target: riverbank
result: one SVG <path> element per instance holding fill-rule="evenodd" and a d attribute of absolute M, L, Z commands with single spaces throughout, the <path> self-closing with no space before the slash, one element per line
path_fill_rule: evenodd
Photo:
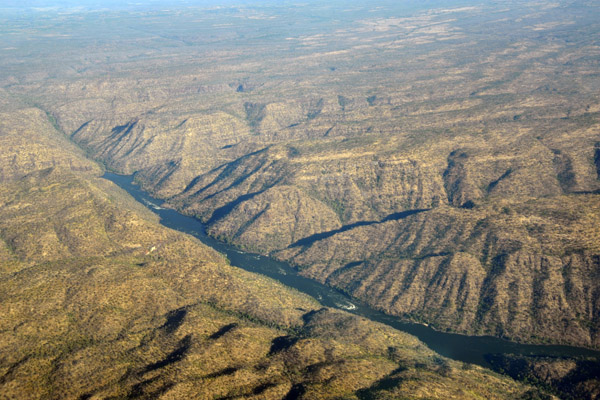
<path fill-rule="evenodd" d="M 484 336 L 470 336 L 437 331 L 426 325 L 408 322 L 396 317 L 384 314 L 336 290 L 299 275 L 295 269 L 288 264 L 259 254 L 247 253 L 208 236 L 202 223 L 197 219 L 183 215 L 174 210 L 161 207 L 162 201 L 149 195 L 133 182 L 133 176 L 128 176 L 106 173 L 104 177 L 121 187 L 141 203 L 160 216 L 161 222 L 164 226 L 193 235 L 205 244 L 226 255 L 232 265 L 253 272 L 262 274 L 313 297 L 325 306 L 344 310 L 387 325 L 415 336 L 425 343 L 430 348 L 444 356 L 460 361 L 479 365 L 488 368 L 492 368 L 491 357 L 499 355 L 512 355 L 532 357 L 592 358 L 600 362 L 600 351 L 578 347 L 559 345 L 538 345 L 517 343 L 494 337 Z"/>

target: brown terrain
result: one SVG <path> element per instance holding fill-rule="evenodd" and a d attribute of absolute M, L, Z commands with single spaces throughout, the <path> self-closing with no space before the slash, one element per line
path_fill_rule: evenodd
<path fill-rule="evenodd" d="M 415 397 L 463 398 L 485 387 L 487 398 L 515 398 L 526 389 L 479 368 L 462 368 L 437 356 L 407 335 L 336 311 L 322 310 L 314 301 L 269 280 L 232 268 L 216 253 L 184 235 L 165 229 L 133 200 L 98 177 L 103 171 L 90 158 L 121 174 L 134 174 L 142 187 L 171 206 L 206 223 L 210 234 L 234 245 L 292 262 L 304 275 L 337 288 L 385 312 L 453 332 L 492 335 L 530 343 L 560 343 L 600 349 L 600 87 L 599 6 L 583 0 L 564 3 L 513 1 L 503 4 L 475 3 L 453 8 L 408 9 L 392 4 L 349 7 L 339 14 L 340 5 L 291 8 L 271 6 L 135 13 L 80 14 L 33 20 L 4 17 L 0 70 L 2 215 L 3 305 L 12 311 L 2 330 L 3 348 L 21 349 L 2 359 L 5 386 L 35 370 L 31 383 L 58 382 L 37 397 L 56 396 L 67 386 L 75 398 L 84 395 L 82 378 L 94 382 L 92 393 L 107 397 L 192 395 L 196 379 L 214 396 L 280 396 L 385 398 L 412 389 Z M 232 360 L 223 350 L 247 348 Z M 514 363 L 503 359 L 498 365 L 514 373 Z M 478 386 L 478 379 L 491 379 L 490 386 Z M 101 360 L 90 374 L 89 360 Z"/>
<path fill-rule="evenodd" d="M 56 130 L 42 110 L 8 102 L 3 105 L 1 138 L 2 180 L 0 196 L 0 399 L 100 399 L 249 398 L 258 399 L 295 398 L 460 398 L 525 399 L 537 394 L 536 390 L 485 369 L 442 358 L 412 336 L 344 312 L 323 308 L 313 299 L 262 276 L 231 267 L 223 256 L 187 235 L 159 226 L 157 217 L 111 183 L 99 177 L 103 170 Z"/>
<path fill-rule="evenodd" d="M 132 174 L 153 194 L 168 199 L 171 205 L 208 223 L 212 235 L 242 247 L 297 263 L 305 275 L 333 285 L 389 313 L 427 322 L 441 329 L 472 334 L 492 334 L 522 341 L 565 343 L 595 347 L 599 345 L 598 279 L 600 246 L 599 182 L 600 158 L 598 79 L 598 47 L 590 38 L 598 34 L 598 23 L 584 18 L 598 9 L 589 5 L 549 6 L 535 12 L 525 2 L 512 11 L 481 8 L 431 11 L 402 18 L 365 18 L 325 36 L 296 34 L 291 40 L 273 41 L 274 50 L 257 63 L 244 46 L 228 39 L 220 46 L 181 36 L 193 45 L 164 50 L 178 56 L 210 53 L 194 64 L 186 58 L 177 63 L 156 57 L 155 69 L 145 68 L 153 53 L 142 59 L 93 67 L 111 75 L 87 72 L 61 79 L 27 80 L 7 86 L 12 93 L 34 97 L 55 119 L 59 127 L 96 159 L 117 172 Z M 304 45 L 293 53 L 287 47 L 298 42 Z"/>

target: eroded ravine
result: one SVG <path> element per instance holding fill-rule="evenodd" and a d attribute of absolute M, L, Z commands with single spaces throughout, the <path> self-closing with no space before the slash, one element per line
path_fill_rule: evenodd
<path fill-rule="evenodd" d="M 433 350 L 447 357 L 457 360 L 476 364 L 490 368 L 490 357 L 501 354 L 548 357 L 590 357 L 600 361 L 600 352 L 585 348 L 557 345 L 538 345 L 522 344 L 488 336 L 471 336 L 440 332 L 424 325 L 404 321 L 397 317 L 384 314 L 365 305 L 336 290 L 299 275 L 289 264 L 257 254 L 244 252 L 206 235 L 204 225 L 197 219 L 183 215 L 174 210 L 161 207 L 162 201 L 150 196 L 133 183 L 133 177 L 107 173 L 103 176 L 124 189 L 137 200 L 159 215 L 164 226 L 193 235 L 205 244 L 226 255 L 232 265 L 248 271 L 265 275 L 318 299 L 323 305 L 346 310 L 374 321 L 380 322 L 416 336 Z"/>

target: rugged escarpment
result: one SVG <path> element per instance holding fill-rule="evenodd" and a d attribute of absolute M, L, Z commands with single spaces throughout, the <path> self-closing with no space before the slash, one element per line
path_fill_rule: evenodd
<path fill-rule="evenodd" d="M 110 169 L 134 174 L 143 187 L 178 209 L 206 221 L 210 234 L 245 248 L 271 254 L 299 265 L 304 274 L 342 289 L 387 312 L 419 320 L 452 331 L 503 336 L 524 341 L 599 346 L 598 285 L 600 179 L 599 175 L 597 69 L 598 46 L 588 40 L 599 32 L 597 6 L 583 2 L 560 4 L 519 2 L 506 9 L 490 4 L 464 8 L 409 12 L 393 8 L 363 10 L 334 26 L 310 20 L 311 32 L 269 24 L 270 37 L 252 25 L 255 15 L 247 9 L 236 10 L 245 32 L 216 34 L 218 46 L 212 36 L 195 34 L 199 19 L 216 26 L 230 22 L 227 12 L 181 16 L 180 33 L 166 32 L 162 40 L 140 34 L 139 40 L 153 44 L 154 53 L 144 54 L 123 43 L 110 52 L 82 39 L 93 54 L 111 55 L 113 61 L 100 63 L 76 58 L 63 50 L 72 70 L 56 62 L 54 79 L 39 79 L 35 65 L 22 72 L 6 58 L 2 78 L 11 94 L 35 100 L 67 135 Z M 276 19 L 288 15 L 276 8 L 262 11 Z M 117 34 L 128 27 L 107 19 Z"/>
<path fill-rule="evenodd" d="M 431 138 L 425 147 L 406 146 L 408 139 L 393 137 L 318 140 L 269 145 L 196 176 L 169 204 L 208 222 L 210 234 L 246 248 L 275 254 L 300 266 L 304 274 L 337 287 L 385 311 L 430 323 L 440 328 L 470 333 L 499 335 L 526 341 L 548 341 L 598 346 L 597 287 L 593 278 L 598 272 L 599 215 L 596 172 L 593 167 L 594 133 L 588 130 L 569 132 L 570 139 L 586 145 L 576 150 L 563 136 L 536 139 L 522 134 L 497 147 L 498 135 L 479 140 L 457 135 L 450 143 Z M 142 183 L 151 174 L 140 173 Z"/>
<path fill-rule="evenodd" d="M 35 163 L 12 164 L 11 175 L 3 175 L 0 187 L 0 385 L 2 396 L 16 399 L 113 398 L 371 398 L 376 396 L 426 398 L 526 398 L 537 391 L 491 371 L 441 358 L 412 336 L 349 314 L 320 307 L 316 301 L 267 278 L 229 266 L 224 257 L 189 236 L 160 226 L 155 216 L 109 182 L 98 177 L 102 171 L 47 123 L 47 114 L 28 109 L 3 113 L 5 125 L 16 127 L 2 134 L 3 143 L 22 146 L 18 153 L 30 152 Z M 5 160 L 16 147 L 9 145 L 0 148 L 0 157 Z"/>
<path fill-rule="evenodd" d="M 460 209 L 442 208 L 424 212 L 399 220 L 359 227 L 277 253 L 279 257 L 292 260 L 303 267 L 303 273 L 344 290 L 393 314 L 412 315 L 415 319 L 434 323 L 437 328 L 513 337 L 522 340 L 541 340 L 552 337 L 584 345 L 598 345 L 596 296 L 599 290 L 595 278 L 599 267 L 598 242 L 594 227 L 598 222 L 598 202 L 594 196 L 584 195 L 576 199 L 566 198 L 533 201 L 524 206 L 505 205 L 499 210 Z M 552 213 L 560 220 L 560 224 L 549 223 L 546 216 Z M 576 204 L 578 212 L 564 212 L 566 205 Z M 580 235 L 581 229 L 586 229 L 586 235 Z"/>
<path fill-rule="evenodd" d="M 560 391 L 562 399 L 596 399 L 600 393 L 600 387 L 597 380 L 600 375 L 598 363 L 592 360 L 536 357 L 516 356 L 491 356 L 490 361 L 494 366 L 494 368 L 518 379 L 526 379 L 537 384 Z"/>

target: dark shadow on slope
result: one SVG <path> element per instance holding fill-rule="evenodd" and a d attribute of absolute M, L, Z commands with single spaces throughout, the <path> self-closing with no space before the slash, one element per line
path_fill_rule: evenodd
<path fill-rule="evenodd" d="M 258 195 L 263 193 L 267 189 L 264 189 L 259 191 L 243 195 L 221 207 L 216 209 L 213 213 L 211 217 L 206 223 L 206 225 L 210 225 L 226 216 L 228 214 L 239 204 L 245 201 L 249 200 Z"/>
<path fill-rule="evenodd" d="M 250 171 L 241 175 L 234 179 L 232 183 L 226 187 L 220 190 L 205 197 L 204 200 L 208 200 L 218 195 L 234 188 L 238 186 L 262 169 L 266 163 L 262 162 L 257 166 Z"/>
<path fill-rule="evenodd" d="M 233 239 L 237 239 L 238 238 L 255 222 L 270 208 L 270 204 L 266 204 L 268 205 L 264 208 L 262 210 L 246 221 L 241 226 L 232 237 Z"/>
<path fill-rule="evenodd" d="M 179 164 L 181 160 L 173 160 L 164 165 L 160 165 L 155 173 L 149 176 L 161 177 L 157 182 L 158 183 L 152 184 L 156 187 L 161 187 L 163 183 L 167 181 L 179 168 Z"/>
<path fill-rule="evenodd" d="M 111 131 L 111 135 L 106 139 L 107 142 L 113 140 L 117 141 L 118 143 L 121 139 L 129 134 L 137 124 L 139 122 L 136 120 L 132 120 L 134 121 L 131 121 L 126 124 L 114 127 Z"/>
<path fill-rule="evenodd" d="M 156 399 L 173 387 L 175 384 L 171 382 L 167 382 L 161 385 L 157 388 L 153 390 L 151 389 L 154 384 L 158 381 L 158 377 L 146 380 L 134 385 L 127 396 L 127 400 L 138 399 Z"/>
<path fill-rule="evenodd" d="M 233 324 L 229 324 L 222 327 L 216 332 L 209 336 L 209 339 L 215 340 L 220 338 L 237 327 L 239 325 L 236 323 L 231 323 Z"/>
<path fill-rule="evenodd" d="M 17 371 L 18 368 L 27 362 L 30 358 L 30 356 L 25 356 L 25 357 L 8 367 L 6 371 L 3 376 L 0 376 L 0 385 L 3 385 L 7 383 Z"/>
<path fill-rule="evenodd" d="M 561 188 L 564 193 L 569 193 L 576 184 L 576 177 L 574 172 L 573 167 L 572 159 L 567 155 L 563 153 L 557 149 L 552 149 L 554 154 L 553 163 L 556 174 L 557 179 Z"/>
<path fill-rule="evenodd" d="M 244 107 L 246 115 L 246 119 L 251 129 L 256 132 L 259 127 L 261 122 L 266 116 L 265 110 L 267 105 L 262 103 L 257 103 L 245 102 Z"/>
<path fill-rule="evenodd" d="M 495 371 L 502 373 L 520 381 L 525 381 L 559 394 L 560 398 L 565 400 L 592 399 L 596 398 L 589 389 L 594 390 L 592 386 L 587 386 L 591 383 L 600 380 L 600 364 L 595 360 L 562 358 L 558 357 L 543 357 L 500 354 L 488 354 L 486 359 Z M 553 365 L 560 365 L 561 361 L 575 361 L 575 367 L 571 369 L 552 368 Z M 543 371 L 554 371 L 548 375 Z"/>
<path fill-rule="evenodd" d="M 508 177 L 512 174 L 513 170 L 510 168 L 509 168 L 497 179 L 489 183 L 487 188 L 487 192 L 489 193 L 504 179 Z"/>
<path fill-rule="evenodd" d="M 211 217 L 206 223 L 206 225 L 210 225 L 226 216 L 228 214 L 239 204 L 251 199 L 256 196 L 261 194 L 279 184 L 283 179 L 283 177 L 262 188 L 261 190 L 254 192 L 245 194 L 240 196 L 234 200 L 228 203 L 223 206 L 216 209 L 213 213 Z M 235 183 L 226 188 L 218 192 L 204 198 L 204 200 L 210 199 L 216 195 L 230 189 L 242 182 L 233 182 Z M 254 173 L 255 171 L 251 172 Z"/>
<path fill-rule="evenodd" d="M 310 107 L 306 116 L 309 121 L 314 119 L 321 114 L 323 109 L 324 103 L 324 99 L 320 98 L 317 103 Z"/>
<path fill-rule="evenodd" d="M 355 262 L 350 262 L 339 268 L 333 271 L 327 278 L 325 282 L 328 285 L 336 286 L 332 282 L 336 279 L 341 275 L 346 272 L 357 267 L 366 265 L 364 261 L 353 261 Z M 350 286 L 351 288 L 355 286 L 356 282 L 354 284 Z"/>
<path fill-rule="evenodd" d="M 168 334 L 175 332 L 183 322 L 184 319 L 187 314 L 187 310 L 185 308 L 181 308 L 169 312 L 167 315 L 167 321 L 159 328 L 164 330 Z"/>
<path fill-rule="evenodd" d="M 90 120 L 84 123 L 78 128 L 73 132 L 71 133 L 70 137 L 74 137 L 76 135 L 91 123 L 94 120 Z"/>
<path fill-rule="evenodd" d="M 449 252 L 439 252 L 435 253 L 431 253 L 413 257 L 413 259 L 418 260 L 422 260 L 427 258 L 438 257 L 445 257 L 453 254 L 455 253 Z"/>
<path fill-rule="evenodd" d="M 412 215 L 426 211 L 431 209 L 416 209 L 414 210 L 409 210 L 391 214 L 379 221 L 359 221 L 351 224 L 345 225 L 338 229 L 330 231 L 318 233 L 299 240 L 291 244 L 288 248 L 303 246 L 308 246 L 317 241 L 325 239 L 335 235 L 352 229 L 361 226 L 367 226 L 382 223 L 384 222 L 400 220 Z"/>
<path fill-rule="evenodd" d="M 266 383 L 258 386 L 252 391 L 252 395 L 259 395 L 263 393 L 267 390 L 278 385 L 274 384 L 275 383 Z"/>
<path fill-rule="evenodd" d="M 130 146 L 130 149 L 123 154 L 122 158 L 128 157 L 134 153 L 138 154 L 140 153 L 153 142 L 154 138 L 149 138 L 148 140 L 144 139 L 143 135 L 139 135 L 135 140 L 134 144 Z"/>
<path fill-rule="evenodd" d="M 471 200 L 468 200 L 461 205 L 460 204 L 460 208 L 465 209 L 472 209 L 476 207 L 476 203 Z"/>
<path fill-rule="evenodd" d="M 324 312 L 327 312 L 327 308 L 324 307 L 318 310 L 312 310 L 302 315 L 302 317 L 304 324 L 305 325 L 309 324 L 315 316 Z"/>
<path fill-rule="evenodd" d="M 462 194 L 465 189 L 464 182 L 467 172 L 465 164 L 469 156 L 466 152 L 461 149 L 457 149 L 450 153 L 447 159 L 447 166 L 443 174 L 444 187 L 447 195 L 448 203 L 452 205 L 459 205 L 462 200 Z"/>
<path fill-rule="evenodd" d="M 296 337 L 290 336 L 282 336 L 272 339 L 271 346 L 269 351 L 269 355 L 272 355 L 287 349 L 291 347 L 300 340 Z"/>
<path fill-rule="evenodd" d="M 188 351 L 191 346 L 191 335 L 187 335 L 178 343 L 178 347 L 172 352 L 170 353 L 162 360 L 152 364 L 150 364 L 144 369 L 144 373 L 150 372 L 164 367 L 175 363 L 179 361 L 184 358 Z"/>
<path fill-rule="evenodd" d="M 399 377 L 393 377 L 403 371 L 403 368 L 398 368 L 391 373 L 387 376 L 377 381 L 371 386 L 367 388 L 358 390 L 356 393 L 357 397 L 361 400 L 368 400 L 380 398 L 378 395 L 382 391 L 386 391 L 394 388 L 400 385 L 403 380 Z"/>
<path fill-rule="evenodd" d="M 294 400 L 299 398 L 306 392 L 306 388 L 301 384 L 295 384 L 290 390 L 283 399 L 284 400 Z"/>
<path fill-rule="evenodd" d="M 244 161 L 254 156 L 266 151 L 269 147 L 265 147 L 265 148 L 249 153 L 231 162 L 220 165 L 207 172 L 206 174 L 200 175 L 193 179 L 186 187 L 182 193 L 186 193 L 192 190 L 204 176 L 221 170 L 215 178 L 207 185 L 195 191 L 192 195 L 197 196 L 208 189 L 230 176 Z"/>
<path fill-rule="evenodd" d="M 378 222 L 381 223 L 390 221 L 394 221 L 398 220 L 403 219 L 411 215 L 417 214 L 423 212 L 431 210 L 430 208 L 426 209 L 420 209 L 408 210 L 400 212 L 390 214 L 380 221 Z"/>
<path fill-rule="evenodd" d="M 491 262 L 491 267 L 486 276 L 480 290 L 479 301 L 478 307 L 476 313 L 476 321 L 483 321 L 485 315 L 493 311 L 493 307 L 496 301 L 497 292 L 497 288 L 494 284 L 495 280 L 506 271 L 508 259 L 508 251 L 494 257 Z"/>
<path fill-rule="evenodd" d="M 111 135 L 107 139 L 103 141 L 103 149 L 100 153 L 106 154 L 110 154 L 116 151 L 119 145 L 121 149 L 127 144 L 124 140 L 132 131 L 138 124 L 138 120 L 133 120 L 127 124 L 115 127 L 111 131 Z M 133 146 L 129 146 L 133 149 L 140 144 L 139 140 Z M 141 129 L 143 132 L 144 128 L 142 125 Z M 128 154 L 131 153 L 131 150 L 126 153 Z M 143 142 L 143 139 L 140 140 Z"/>
<path fill-rule="evenodd" d="M 570 193 L 572 194 L 584 195 L 595 194 L 600 194 L 600 188 L 599 190 L 589 191 L 576 191 Z"/>

